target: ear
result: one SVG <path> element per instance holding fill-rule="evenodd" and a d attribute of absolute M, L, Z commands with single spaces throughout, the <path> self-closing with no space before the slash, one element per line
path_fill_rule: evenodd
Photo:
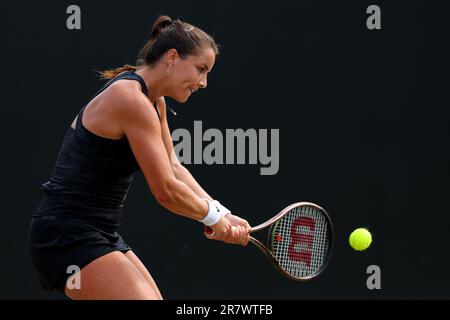
<path fill-rule="evenodd" d="M 173 65 L 175 61 L 178 57 L 178 55 L 177 50 L 172 48 L 173 49 L 168 50 L 166 54 L 166 60 L 167 64 L 169 64 Z"/>

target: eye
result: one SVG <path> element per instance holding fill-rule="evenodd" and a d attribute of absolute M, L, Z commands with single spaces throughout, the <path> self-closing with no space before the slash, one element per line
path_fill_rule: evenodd
<path fill-rule="evenodd" d="M 203 73 L 206 72 L 207 69 L 204 67 L 197 67 L 197 69 L 199 73 Z"/>

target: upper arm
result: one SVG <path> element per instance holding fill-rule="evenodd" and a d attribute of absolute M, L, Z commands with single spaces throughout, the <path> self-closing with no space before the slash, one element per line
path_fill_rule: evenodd
<path fill-rule="evenodd" d="M 156 111 L 149 100 L 144 97 L 131 97 L 126 101 L 122 101 L 120 107 L 117 107 L 123 131 L 127 138 L 132 151 L 141 169 L 152 192 L 157 199 L 164 199 L 170 191 L 170 183 L 175 178 L 173 173 L 168 155 L 161 134 L 161 126 Z"/>
<path fill-rule="evenodd" d="M 161 114 L 161 130 L 163 142 L 167 151 L 169 158 L 172 169 L 176 168 L 181 165 L 181 164 L 175 153 L 172 138 L 168 124 L 167 117 L 166 106 L 165 101 L 163 97 L 161 97 L 161 99 L 157 102 L 158 106 L 161 106 L 160 110 Z"/>

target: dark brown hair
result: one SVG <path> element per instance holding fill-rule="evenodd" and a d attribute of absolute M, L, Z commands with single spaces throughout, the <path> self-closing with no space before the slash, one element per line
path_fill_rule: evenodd
<path fill-rule="evenodd" d="M 199 53 L 200 48 L 207 46 L 211 47 L 217 56 L 219 52 L 218 46 L 210 35 L 199 28 L 178 19 L 172 20 L 169 16 L 162 15 L 157 18 L 152 27 L 149 40 L 140 51 L 137 57 L 136 66 L 125 64 L 124 66 L 110 70 L 99 72 L 102 79 L 110 79 L 125 71 L 136 70 L 140 67 L 146 65 L 154 65 L 164 53 L 173 48 L 177 50 L 179 56 L 183 59 L 190 55 L 195 55 Z"/>

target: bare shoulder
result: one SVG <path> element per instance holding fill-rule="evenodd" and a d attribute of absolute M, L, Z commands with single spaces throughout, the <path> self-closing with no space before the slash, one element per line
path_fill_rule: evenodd
<path fill-rule="evenodd" d="M 131 107 L 142 104 L 148 100 L 145 96 L 140 89 L 140 84 L 135 81 L 117 81 L 111 85 L 108 89 L 108 93 L 105 97 L 105 101 L 116 112 L 120 112 Z"/>
<path fill-rule="evenodd" d="M 119 81 L 111 85 L 108 97 L 109 102 L 108 103 L 114 115 L 115 123 L 119 124 L 121 131 L 125 134 L 132 127 L 136 128 L 143 127 L 159 126 L 158 116 L 155 109 L 149 99 L 142 93 L 140 84 L 135 81 Z"/>
<path fill-rule="evenodd" d="M 124 126 L 128 122 L 136 122 L 145 119 L 153 118 L 152 111 L 156 113 L 149 100 L 142 92 L 140 84 L 135 81 L 117 81 L 109 86 L 106 90 L 93 99 L 87 106 L 83 115 L 82 121 L 84 126 L 93 133 L 105 138 L 116 139 L 121 139 L 125 134 Z M 75 129 L 75 119 L 71 126 Z"/>

